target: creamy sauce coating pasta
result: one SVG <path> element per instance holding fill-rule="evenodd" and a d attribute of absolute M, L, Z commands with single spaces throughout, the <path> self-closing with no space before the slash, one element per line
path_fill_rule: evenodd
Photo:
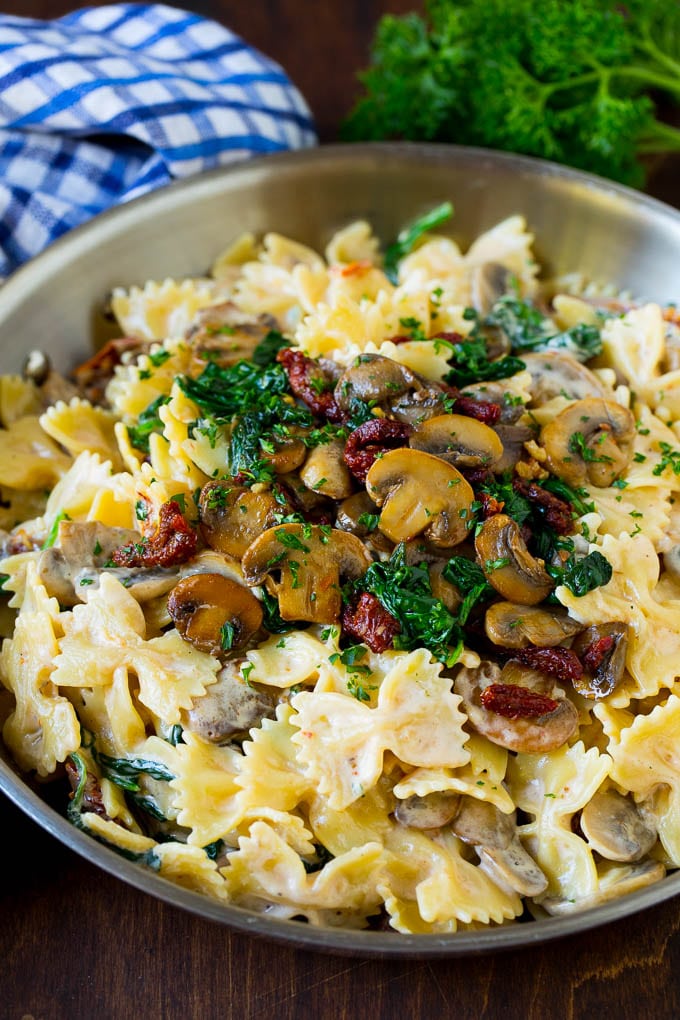
<path fill-rule="evenodd" d="M 462 250 L 451 238 L 427 233 L 389 271 L 369 223 L 350 223 L 320 252 L 279 234 L 240 237 L 217 258 L 210 277 L 146 282 L 111 296 L 122 340 L 63 380 L 44 360 L 39 370 L 0 379 L 0 514 L 5 602 L 0 678 L 8 693 L 2 739 L 23 771 L 64 784 L 64 807 L 75 826 L 173 881 L 219 901 L 316 925 L 438 935 L 581 910 L 654 882 L 680 865 L 680 402 L 680 326 L 676 310 L 540 278 L 526 222 L 513 215 Z"/>

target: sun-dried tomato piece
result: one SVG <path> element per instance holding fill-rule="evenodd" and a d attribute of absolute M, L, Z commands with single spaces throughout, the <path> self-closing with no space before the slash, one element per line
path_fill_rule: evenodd
<path fill-rule="evenodd" d="M 364 483 L 369 470 L 379 454 L 405 445 L 413 431 L 412 425 L 386 418 L 374 418 L 365 422 L 352 432 L 345 443 L 344 459 L 351 472 L 360 482 Z"/>
<path fill-rule="evenodd" d="M 132 355 L 138 355 L 148 350 L 152 342 L 136 337 L 124 337 L 112 339 L 103 345 L 92 357 L 74 369 L 73 377 L 77 385 L 92 403 L 99 403 L 103 401 L 106 387 L 113 376 L 115 368 L 121 363 L 123 355 L 128 352 Z"/>
<path fill-rule="evenodd" d="M 488 686 L 481 692 L 480 699 L 484 708 L 504 717 L 513 719 L 541 717 L 552 713 L 558 706 L 558 702 L 547 696 L 518 685 L 496 683 Z"/>
<path fill-rule="evenodd" d="M 362 593 L 358 600 L 346 606 L 343 611 L 342 622 L 343 629 L 346 634 L 362 643 L 366 644 L 373 652 L 380 653 L 392 647 L 394 636 L 400 632 L 400 624 L 382 605 L 376 596 L 370 593 Z"/>
<path fill-rule="evenodd" d="M 277 353 L 277 360 L 287 373 L 291 389 L 314 413 L 327 418 L 330 422 L 339 423 L 344 420 L 344 415 L 336 402 L 333 390 L 333 382 L 317 362 L 305 355 L 302 351 L 291 348 L 284 348 Z"/>
<path fill-rule="evenodd" d="M 579 659 L 575 652 L 558 646 L 559 647 L 530 647 L 512 650 L 512 657 L 527 667 L 556 678 L 564 682 L 577 682 L 582 678 L 583 668 Z"/>
<path fill-rule="evenodd" d="M 482 492 L 477 496 L 481 504 L 480 514 L 485 520 L 494 515 L 502 512 L 504 505 L 504 501 L 500 501 L 488 493 Z"/>
<path fill-rule="evenodd" d="M 598 638 L 591 643 L 582 654 L 581 659 L 584 667 L 588 670 L 593 673 L 597 671 L 613 648 L 615 643 L 614 637 L 610 635 Z"/>
<path fill-rule="evenodd" d="M 109 818 L 104 803 L 101 787 L 96 776 L 88 770 L 81 804 L 82 811 L 94 813 L 104 818 Z M 65 761 L 65 768 L 72 791 L 72 797 L 76 791 L 79 784 L 79 770 L 70 758 Z"/>
<path fill-rule="evenodd" d="M 178 503 L 173 499 L 160 506 L 157 529 L 150 538 L 142 538 L 140 542 L 120 547 L 113 552 L 111 559 L 116 567 L 167 567 L 184 563 L 195 555 L 198 541 L 196 532 L 185 519 Z"/>
<path fill-rule="evenodd" d="M 489 426 L 495 425 L 501 417 L 502 409 L 500 405 L 489 401 L 480 401 L 464 394 L 460 394 L 456 396 L 452 409 L 453 413 L 462 415 L 473 418 Z"/>
<path fill-rule="evenodd" d="M 519 477 L 514 477 L 512 485 L 515 491 L 520 495 L 530 501 L 546 522 L 557 534 L 562 535 L 572 534 L 575 529 L 571 503 L 558 497 L 535 483 Z"/>

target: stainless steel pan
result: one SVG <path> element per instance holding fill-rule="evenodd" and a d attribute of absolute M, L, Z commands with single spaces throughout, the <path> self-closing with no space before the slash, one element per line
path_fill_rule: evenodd
<path fill-rule="evenodd" d="M 407 221 L 447 198 L 456 205 L 451 233 L 465 244 L 504 217 L 523 212 L 535 234 L 538 259 L 549 273 L 579 270 L 590 278 L 662 303 L 680 298 L 680 213 L 639 193 L 553 164 L 502 153 L 445 146 L 380 144 L 330 147 L 269 157 L 174 184 L 101 216 L 69 234 L 10 278 L 0 291 L 0 371 L 18 371 L 27 351 L 38 346 L 49 352 L 57 368 L 67 371 L 112 331 L 104 314 L 107 294 L 115 286 L 205 272 L 215 256 L 240 231 L 278 231 L 319 248 L 337 228 L 358 217 L 369 219 L 381 237 L 391 240 Z M 50 833 L 84 857 L 139 889 L 201 916 L 256 934 L 324 951 L 379 956 L 452 956 L 532 945 L 614 920 L 662 901 L 680 892 L 680 872 L 625 898 L 573 916 L 443 937 L 317 929 L 224 906 L 177 886 L 124 859 L 71 826 L 16 771 L 0 745 L 0 789 Z"/>

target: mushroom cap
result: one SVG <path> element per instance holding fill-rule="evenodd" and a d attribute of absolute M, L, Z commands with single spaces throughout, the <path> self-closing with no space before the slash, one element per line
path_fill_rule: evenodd
<path fill-rule="evenodd" d="M 540 406 L 558 395 L 566 396 L 570 400 L 580 400 L 588 398 L 606 398 L 608 391 L 593 372 L 568 354 L 557 351 L 524 353 L 521 358 L 532 377 L 531 391 L 532 395 L 532 406 Z"/>
<path fill-rule="evenodd" d="M 210 547 L 239 560 L 254 539 L 274 523 L 274 515 L 283 509 L 270 492 L 259 492 L 224 481 L 210 481 L 202 488 L 199 500 L 199 513 L 203 538 Z"/>
<path fill-rule="evenodd" d="M 247 587 L 222 574 L 201 572 L 184 578 L 171 590 L 168 600 L 168 611 L 178 631 L 184 639 L 202 651 L 220 657 L 232 650 L 245 647 L 262 625 L 263 613 L 261 604 Z"/>
<path fill-rule="evenodd" d="M 611 788 L 598 791 L 584 807 L 581 814 L 581 829 L 589 843 L 599 854 L 609 860 L 627 862 L 634 862 L 640 860 L 652 849 L 657 839 L 657 831 L 650 818 L 643 815 L 630 796 L 625 796 Z"/>
<path fill-rule="evenodd" d="M 348 410 L 355 399 L 387 410 L 397 420 L 414 424 L 444 410 L 445 393 L 440 386 L 425 379 L 395 360 L 376 354 L 362 354 L 340 377 L 334 390 L 335 400 L 341 409 Z"/>
<path fill-rule="evenodd" d="M 460 695 L 471 727 L 494 743 L 513 751 L 528 753 L 544 753 L 562 746 L 576 732 L 579 722 L 578 712 L 572 702 L 563 696 L 559 698 L 557 706 L 552 712 L 540 717 L 508 718 L 485 708 L 481 701 L 481 692 L 488 684 L 501 682 L 501 670 L 496 664 L 486 660 L 476 668 L 463 667 L 456 676 L 454 684 L 455 692 Z M 532 672 L 527 670 L 528 677 Z"/>
<path fill-rule="evenodd" d="M 246 731 L 260 724 L 263 718 L 271 718 L 275 715 L 272 701 L 264 692 L 245 683 L 240 673 L 240 664 L 228 661 L 217 675 L 216 682 L 207 689 L 204 695 L 193 700 L 192 708 L 183 714 L 182 723 L 187 730 L 212 743 L 221 744 L 229 740 L 234 734 Z"/>
<path fill-rule="evenodd" d="M 587 398 L 571 404 L 542 429 L 541 441 L 547 456 L 547 465 L 553 473 L 572 486 L 581 486 L 587 481 L 598 487 L 609 487 L 627 467 L 632 457 L 632 445 L 635 434 L 635 418 L 630 410 L 613 401 L 596 398 Z"/>
<path fill-rule="evenodd" d="M 373 561 L 371 555 L 359 538 L 350 533 L 326 527 L 291 523 L 268 529 L 251 544 L 243 556 L 242 565 L 244 576 L 248 584 L 260 586 L 267 578 L 267 586 L 278 598 L 281 617 L 285 620 L 302 620 L 317 623 L 331 623 L 338 619 L 342 608 L 341 577 L 356 578 L 363 575 Z"/>
<path fill-rule="evenodd" d="M 495 514 L 484 522 L 475 539 L 475 547 L 479 563 L 489 583 L 507 600 L 524 605 L 534 605 L 544 600 L 554 588 L 554 581 L 545 570 L 543 561 L 530 554 L 521 535 L 520 527 L 515 520 L 504 514 Z"/>
<path fill-rule="evenodd" d="M 457 467 L 485 467 L 491 469 L 499 462 L 503 455 L 503 444 L 496 432 L 487 425 L 473 418 L 456 414 L 444 414 L 430 418 L 419 425 L 409 439 L 410 448 L 434 455 Z"/>
<path fill-rule="evenodd" d="M 546 608 L 526 605 L 505 601 L 492 604 L 487 610 L 485 616 L 485 631 L 488 638 L 495 644 L 508 648 L 524 648 L 530 645 L 541 647 L 554 647 L 583 630 L 584 625 L 571 618 L 565 610 L 557 607 Z"/>
<path fill-rule="evenodd" d="M 496 302 L 508 292 L 512 275 L 509 268 L 501 263 L 493 262 L 487 262 L 473 268 L 470 277 L 470 288 L 473 307 L 483 316 L 487 316 Z"/>
<path fill-rule="evenodd" d="M 320 495 L 336 500 L 344 500 L 351 496 L 354 490 L 354 485 L 351 473 L 344 459 L 345 441 L 341 439 L 334 439 L 327 443 L 319 445 L 310 450 L 300 471 L 299 476 L 304 485 Z"/>
<path fill-rule="evenodd" d="M 456 791 L 444 790 L 446 791 L 435 791 L 424 796 L 414 795 L 397 802 L 394 813 L 395 817 L 400 824 L 409 827 L 423 830 L 443 827 L 452 821 L 458 809 L 460 796 Z"/>
<path fill-rule="evenodd" d="M 404 447 L 388 452 L 374 462 L 367 475 L 366 488 L 371 498 L 382 510 L 379 527 L 394 543 L 411 540 L 421 533 L 436 546 L 453 547 L 468 537 L 474 498 L 473 489 L 457 469 L 440 458 L 424 452 Z"/>

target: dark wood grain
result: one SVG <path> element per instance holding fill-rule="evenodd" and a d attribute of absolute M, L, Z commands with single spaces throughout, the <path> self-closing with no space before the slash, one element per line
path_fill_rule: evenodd
<path fill-rule="evenodd" d="M 94 868 L 48 836 L 5 799 L 0 799 L 0 827 L 3 834 L 4 864 L 0 881 L 0 1020 L 320 1020 L 455 1018 L 459 1020 L 606 1020 L 664 1020 L 680 1016 L 680 901 L 676 900 L 613 925 L 531 950 L 462 960 L 395 962 L 325 956 L 257 940 L 185 914 L 138 892 Z M 421 6 L 411 0 L 189 0 L 177 5 L 222 21 L 284 66 L 310 102 L 322 140 L 332 140 L 357 90 L 355 71 L 365 64 L 373 26 L 382 12 L 398 13 Z M 5 0 L 4 12 L 42 18 L 64 15 L 74 4 L 61 0 Z M 657 167 L 650 182 L 652 192 L 680 206 L 677 163 Z"/>

